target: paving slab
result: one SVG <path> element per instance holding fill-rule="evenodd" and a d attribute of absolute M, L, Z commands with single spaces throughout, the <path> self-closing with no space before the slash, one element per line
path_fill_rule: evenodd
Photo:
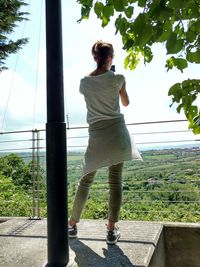
<path fill-rule="evenodd" d="M 69 241 L 69 250 L 70 260 L 68 266 L 73 267 L 108 267 L 127 267 L 131 266 L 138 267 L 147 267 L 149 263 L 157 243 L 163 227 L 162 223 L 131 221 L 121 221 L 117 224 L 120 227 L 121 237 L 117 245 L 107 245 L 105 241 L 106 231 L 105 225 L 106 221 L 102 220 L 81 220 L 78 226 L 78 238 Z M 26 218 L 11 218 L 0 224 L 0 267 L 44 267 L 47 261 L 47 219 L 37 220 L 30 220 Z"/>

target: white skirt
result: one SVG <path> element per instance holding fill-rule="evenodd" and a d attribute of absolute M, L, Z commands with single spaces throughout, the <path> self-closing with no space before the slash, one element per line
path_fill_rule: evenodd
<path fill-rule="evenodd" d="M 102 167 L 114 165 L 125 161 L 134 159 L 135 160 L 143 160 L 138 150 L 134 141 L 130 136 L 123 117 L 121 118 L 99 121 L 89 126 L 89 140 L 87 149 L 85 153 L 85 158 L 84 156 L 85 161 L 82 174 L 83 176 Z"/>

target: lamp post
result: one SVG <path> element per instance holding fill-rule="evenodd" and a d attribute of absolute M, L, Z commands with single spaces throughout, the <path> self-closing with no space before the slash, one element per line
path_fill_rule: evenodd
<path fill-rule="evenodd" d="M 48 262 L 46 266 L 51 267 L 61 267 L 66 266 L 69 260 L 68 232 L 67 225 L 68 216 L 67 211 L 67 171 L 66 148 L 66 129 L 64 107 L 63 71 L 62 39 L 62 35 L 61 0 L 46 0 L 46 51 L 47 79 L 47 112 L 46 135 L 47 159 L 47 221 L 48 243 Z"/>

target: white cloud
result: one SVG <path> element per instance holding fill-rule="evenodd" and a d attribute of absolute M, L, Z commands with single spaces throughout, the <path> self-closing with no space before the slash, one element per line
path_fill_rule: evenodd
<path fill-rule="evenodd" d="M 114 64 L 116 65 L 116 71 L 125 75 L 127 83 L 127 89 L 130 99 L 131 104 L 126 108 L 121 107 L 127 123 L 162 120 L 185 119 L 184 115 L 177 114 L 175 107 L 170 108 L 171 99 L 167 95 L 170 86 L 185 79 L 198 77 L 197 67 L 191 65 L 182 75 L 179 71 L 173 70 L 167 73 L 164 66 L 166 57 L 164 48 L 161 46 L 154 46 L 154 58 L 152 62 L 145 67 L 142 63 L 133 71 L 128 71 L 123 68 L 123 61 L 126 54 L 122 49 L 122 44 L 120 35 L 115 35 L 115 28 L 111 24 L 103 29 L 100 22 L 93 14 L 89 20 L 84 21 L 79 24 L 75 22 L 80 16 L 80 6 L 75 2 L 70 4 L 63 0 L 63 38 L 64 72 L 65 104 L 65 113 L 69 115 L 70 126 L 81 125 L 86 125 L 86 109 L 83 96 L 79 92 L 79 86 L 80 78 L 94 69 L 95 67 L 91 53 L 91 47 L 95 41 L 101 39 L 113 43 L 115 50 Z M 38 42 L 38 38 L 35 34 L 35 25 L 34 18 L 37 16 L 32 16 L 33 19 L 28 23 L 29 27 L 30 43 L 20 53 L 19 68 L 15 74 L 7 111 L 3 127 L 4 130 L 15 130 L 31 128 L 44 128 L 46 120 L 46 58 L 44 35 L 39 51 L 37 51 Z M 4 116 L 7 100 L 13 77 L 13 71 L 5 71 L 0 74 L 0 128 L 2 128 L 2 120 Z M 151 131 L 152 126 L 145 125 L 130 128 L 132 132 Z M 160 124 L 153 128 L 157 130 L 170 128 L 168 124 L 164 126 Z M 68 135 L 83 135 L 83 131 L 69 131 Z M 38 12 L 37 4 L 32 4 L 33 11 Z M 138 142 L 141 138 L 148 139 L 144 137 L 135 136 Z M 73 144 L 77 144 L 77 139 L 69 141 Z M 35 98 L 35 120 L 33 119 L 34 107 Z M 35 76 L 38 69 L 38 77 Z M 36 77 L 38 80 L 36 89 Z M 150 136 L 148 138 L 152 139 L 154 137 Z"/>
<path fill-rule="evenodd" d="M 41 116 L 44 120 L 45 116 L 45 93 L 40 84 L 36 91 L 36 89 L 26 81 L 24 76 L 20 73 L 7 70 L 2 72 L 0 76 L 1 92 L 0 91 L 1 97 L 0 107 L 1 111 L 1 126 L 2 130 L 19 130 L 24 124 L 24 127 L 29 127 L 29 128 L 33 126 L 34 114 L 34 108 L 35 110 L 35 115 L 36 119 L 39 115 L 39 120 L 41 123 Z M 7 125 L 9 121 L 12 125 Z"/>

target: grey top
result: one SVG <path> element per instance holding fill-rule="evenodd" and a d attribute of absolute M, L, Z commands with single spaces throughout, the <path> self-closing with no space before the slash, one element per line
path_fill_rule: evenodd
<path fill-rule="evenodd" d="M 122 118 L 123 114 L 120 113 L 119 98 L 119 92 L 123 85 L 125 81 L 124 76 L 120 74 L 116 74 L 112 71 L 108 71 L 100 75 L 94 76 L 86 76 L 80 80 L 80 93 L 84 95 L 87 107 L 87 121 L 89 125 L 94 123 L 98 121 L 118 118 Z"/>

